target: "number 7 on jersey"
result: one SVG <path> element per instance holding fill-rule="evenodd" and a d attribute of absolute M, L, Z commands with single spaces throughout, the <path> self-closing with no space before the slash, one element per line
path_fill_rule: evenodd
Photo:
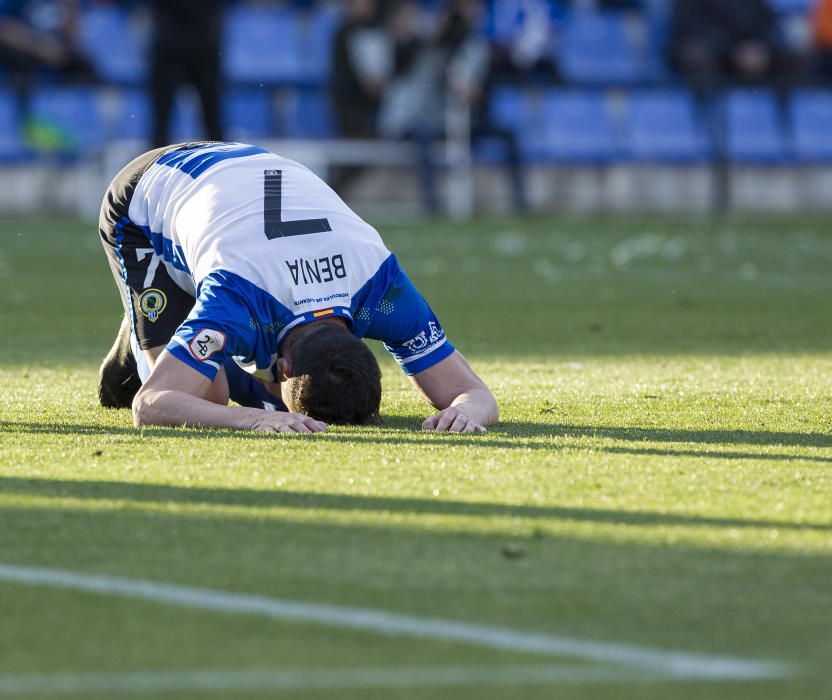
<path fill-rule="evenodd" d="M 282 221 L 282 182 L 283 170 L 264 170 L 264 229 L 266 237 L 270 240 L 280 237 L 286 237 L 328 232 L 332 230 L 328 219 L 307 219 L 287 221 Z"/>

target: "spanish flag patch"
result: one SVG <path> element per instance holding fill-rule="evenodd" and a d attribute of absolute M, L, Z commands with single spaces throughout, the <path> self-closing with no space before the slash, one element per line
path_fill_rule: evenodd
<path fill-rule="evenodd" d="M 334 308 L 329 308 L 313 312 L 313 318 L 320 318 L 333 315 L 334 313 Z"/>

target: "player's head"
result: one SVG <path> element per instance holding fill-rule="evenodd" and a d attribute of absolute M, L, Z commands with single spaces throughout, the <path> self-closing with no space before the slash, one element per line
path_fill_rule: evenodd
<path fill-rule="evenodd" d="M 336 321 L 322 321 L 297 329 L 284 345 L 284 356 L 278 363 L 286 378 L 281 385 L 283 399 L 290 411 L 304 414 L 322 421 L 335 424 L 365 424 L 377 422 L 381 397 L 381 373 L 376 358 L 367 346 L 352 334 L 344 324 Z"/>

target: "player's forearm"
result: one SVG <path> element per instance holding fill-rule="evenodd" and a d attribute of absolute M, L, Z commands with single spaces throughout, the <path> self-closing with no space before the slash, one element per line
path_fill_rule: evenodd
<path fill-rule="evenodd" d="M 180 391 L 167 390 L 141 391 L 137 394 L 133 403 L 133 412 L 134 424 L 137 428 L 145 426 L 178 426 L 253 429 L 258 413 L 263 413 L 261 409 L 226 406 L 211 402 Z"/>
<path fill-rule="evenodd" d="M 466 413 L 470 415 L 473 419 L 481 425 L 487 427 L 496 424 L 499 419 L 499 408 L 495 398 L 489 389 L 477 389 L 467 391 L 459 395 L 452 401 L 450 405 L 456 407 L 463 407 Z"/>

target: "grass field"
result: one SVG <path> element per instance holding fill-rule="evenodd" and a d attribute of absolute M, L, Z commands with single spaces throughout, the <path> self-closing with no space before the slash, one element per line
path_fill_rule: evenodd
<path fill-rule="evenodd" d="M 561 654 L 400 635 L 93 592 L 57 584 L 32 585 L 0 578 L 0 697 L 116 697 L 129 690 L 160 698 L 244 697 L 375 698 L 754 698 L 819 700 L 832 697 L 832 329 L 830 318 L 832 231 L 820 218 L 713 222 L 680 219 L 488 220 L 462 226 L 441 223 L 380 226 L 387 241 L 435 308 L 449 335 L 496 392 L 504 421 L 485 436 L 424 435 L 418 428 L 427 411 L 391 360 L 384 358 L 383 428 L 338 428 L 319 436 L 274 436 L 179 429 L 133 429 L 129 413 L 96 407 L 96 364 L 110 345 L 120 317 L 116 292 L 92 225 L 44 218 L 4 219 L 0 231 L 0 565 L 38 567 L 321 604 L 329 603 L 597 642 L 791 664 L 787 677 L 751 680 L 668 678 L 648 665 L 584 654 L 577 642 Z"/>

